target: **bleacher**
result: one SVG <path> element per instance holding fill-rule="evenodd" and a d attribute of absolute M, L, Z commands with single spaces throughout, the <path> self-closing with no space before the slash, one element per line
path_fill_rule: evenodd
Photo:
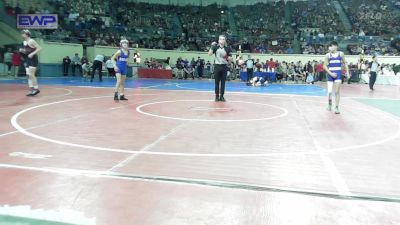
<path fill-rule="evenodd" d="M 214 4 L 207 6 L 179 6 L 143 3 L 125 0 L 115 1 L 87 0 L 67 1 L 49 0 L 45 1 L 35 0 L 28 1 L 12 0 L 3 0 L 7 11 L 15 14 L 16 10 L 25 13 L 49 12 L 60 14 L 60 29 L 54 31 L 50 30 L 45 30 L 40 34 L 43 38 L 54 41 L 81 43 L 88 45 L 104 45 L 117 46 L 121 36 L 127 37 L 131 44 L 143 48 L 158 49 L 200 51 L 206 51 L 211 41 L 215 41 L 219 34 L 226 34 L 231 45 L 237 49 L 241 44 L 244 51 L 260 53 L 285 53 L 295 39 L 296 46 L 300 43 L 302 52 L 306 54 L 321 54 L 326 51 L 326 46 L 329 41 L 334 40 L 340 41 L 343 46 L 350 46 L 345 50 L 349 53 L 356 53 L 354 45 L 362 45 L 368 53 L 393 54 L 399 54 L 399 50 L 392 43 L 400 33 L 400 12 L 394 0 L 354 0 L 341 0 L 340 3 L 352 24 L 352 32 L 346 31 L 332 2 L 327 0 L 320 0 L 298 1 L 287 3 L 283 1 L 260 3 L 253 5 L 238 5 L 231 8 Z M 290 19 L 285 18 L 290 5 Z M 383 40 L 377 40 L 376 35 L 380 35 Z M 231 29 L 234 25 L 235 37 Z M 375 43 L 373 47 L 369 42 Z"/>
<path fill-rule="evenodd" d="M 313 0 L 309 1 L 298 1 L 292 3 L 293 11 L 293 23 L 295 23 L 295 29 L 310 28 L 319 29 L 322 34 L 329 35 L 337 35 L 344 34 L 345 30 L 343 25 L 331 1 L 325 0 Z"/>
<path fill-rule="evenodd" d="M 18 6 L 19 7 L 23 10 L 25 11 L 29 11 L 31 9 L 40 9 L 45 8 L 47 4 L 46 1 L 36 0 L 4 0 L 5 5 L 8 5 L 14 8 Z"/>
<path fill-rule="evenodd" d="M 366 35 L 371 36 L 378 35 L 382 36 L 399 35 L 400 31 L 400 12 L 395 6 L 392 1 L 388 0 L 360 0 L 348 1 L 342 0 L 341 3 L 351 22 L 353 27 L 353 32 L 358 33 L 363 33 Z"/>
<path fill-rule="evenodd" d="M 275 53 L 282 52 L 283 53 L 288 46 L 291 38 L 289 36 L 288 25 L 285 20 L 284 13 L 285 4 L 283 0 L 278 2 L 260 3 L 251 6 L 245 5 L 239 5 L 234 7 L 234 16 L 239 35 L 243 39 L 245 38 L 253 44 L 249 49 L 243 49 L 254 52 L 277 52 Z"/>

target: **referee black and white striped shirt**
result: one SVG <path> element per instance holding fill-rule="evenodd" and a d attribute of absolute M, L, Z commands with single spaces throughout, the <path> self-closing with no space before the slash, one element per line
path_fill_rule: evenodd
<path fill-rule="evenodd" d="M 229 64 L 227 58 L 231 56 L 231 48 L 224 46 L 226 47 L 219 46 L 221 45 L 216 45 L 215 47 L 214 45 L 212 49 L 215 56 L 215 58 L 214 63 L 217 65 L 221 65 L 225 64 L 225 65 Z"/>

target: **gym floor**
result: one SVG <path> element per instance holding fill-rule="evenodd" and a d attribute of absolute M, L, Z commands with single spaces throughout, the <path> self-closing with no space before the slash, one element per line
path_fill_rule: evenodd
<path fill-rule="evenodd" d="M 113 101 L 113 86 L 116 81 L 108 77 L 102 82 L 87 82 L 77 78 L 39 78 L 41 93 L 34 97 L 26 97 L 27 90 L 26 79 L 0 81 L 0 224 L 82 224 L 123 225 L 134 224 L 175 225 L 294 224 L 298 225 L 369 224 L 400 224 L 400 107 L 400 86 L 376 86 L 376 91 L 370 92 L 367 85 L 346 83 L 342 88 L 341 115 L 336 115 L 326 110 L 327 103 L 324 83 L 314 85 L 272 84 L 265 87 L 249 87 L 240 82 L 227 82 L 226 103 L 214 102 L 213 81 L 151 80 L 128 80 L 125 94 L 130 101 Z"/>

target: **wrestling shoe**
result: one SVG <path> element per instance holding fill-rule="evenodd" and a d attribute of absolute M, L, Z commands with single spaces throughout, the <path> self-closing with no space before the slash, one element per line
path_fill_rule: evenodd
<path fill-rule="evenodd" d="M 338 108 L 336 105 L 335 110 L 335 114 L 340 114 L 339 106 Z"/>
<path fill-rule="evenodd" d="M 124 95 L 121 95 L 120 98 L 120 100 L 128 100 L 127 97 L 126 99 Z"/>

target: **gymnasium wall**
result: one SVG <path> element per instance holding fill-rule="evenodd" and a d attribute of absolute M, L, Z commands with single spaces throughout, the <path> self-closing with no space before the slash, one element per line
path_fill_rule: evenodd
<path fill-rule="evenodd" d="M 81 57 L 83 54 L 83 46 L 80 44 L 60 43 L 52 42 L 48 42 L 41 40 L 37 40 L 39 44 L 42 48 L 42 50 L 39 55 L 40 62 L 43 63 L 62 63 L 62 59 L 66 56 L 72 57 L 75 53 L 78 53 Z"/>
<path fill-rule="evenodd" d="M 15 44 L 15 41 L 7 35 L 6 34 L 6 33 L 1 30 L 1 27 L 0 30 L 0 46 L 8 45 L 11 44 Z"/>
<path fill-rule="evenodd" d="M 48 42 L 41 40 L 37 40 L 39 44 L 42 48 L 42 50 L 39 54 L 40 68 L 40 76 L 62 76 L 62 62 L 64 57 L 67 56 L 72 57 L 77 52 L 81 57 L 83 54 L 83 46 L 80 44 L 58 43 Z"/>
<path fill-rule="evenodd" d="M 71 57 L 77 52 L 81 57 L 83 54 L 83 46 L 79 44 L 55 43 L 40 41 L 40 44 L 43 49 L 39 57 L 40 61 L 42 65 L 41 69 L 44 76 L 61 76 L 61 67 L 62 59 L 67 55 Z M 196 60 L 198 56 L 213 63 L 213 56 L 208 56 L 206 52 L 171 51 L 164 50 L 142 49 L 138 49 L 141 55 L 142 63 L 147 58 L 165 59 L 170 56 L 171 66 L 175 63 L 178 57 L 190 60 L 194 57 Z M 304 62 L 311 60 L 323 60 L 325 56 L 317 55 L 303 55 L 299 54 L 293 55 L 278 54 L 280 55 L 260 54 L 251 54 L 254 59 L 259 59 L 264 62 L 272 58 L 275 60 L 290 62 L 296 62 L 300 60 Z M 106 56 L 111 56 L 118 48 L 114 47 L 100 46 L 94 47 L 86 47 L 86 56 L 91 60 L 98 54 L 102 54 Z M 400 57 L 388 56 L 380 56 L 378 60 L 382 63 L 394 63 L 398 64 L 400 61 Z M 356 63 L 360 56 L 351 56 L 346 56 L 348 62 Z M 247 59 L 247 54 L 243 54 L 243 59 Z M 129 62 L 132 63 L 132 57 Z M 368 56 L 367 59 L 372 58 Z"/>
<path fill-rule="evenodd" d="M 199 56 L 207 61 L 213 62 L 213 56 L 208 56 L 207 52 L 179 51 L 160 50 L 148 49 L 138 49 L 141 55 L 142 61 L 146 58 L 166 59 L 168 57 L 172 58 L 170 59 L 171 64 L 176 61 L 178 57 L 189 60 L 194 57 L 195 59 Z M 263 61 L 269 60 L 271 58 L 279 60 L 279 61 L 294 62 L 301 60 L 301 61 L 318 60 L 323 60 L 325 56 L 319 55 L 313 55 L 293 54 L 289 55 L 285 54 L 273 54 L 275 55 L 267 54 L 249 54 L 254 58 Z M 102 54 L 107 56 L 111 56 L 119 48 L 115 47 L 97 46 L 95 47 L 89 47 L 87 50 L 88 57 L 91 59 L 97 54 Z M 391 63 L 391 64 L 400 62 L 400 57 L 388 56 L 380 56 L 378 60 L 382 63 Z M 355 63 L 359 60 L 359 56 L 346 55 L 347 61 Z M 243 59 L 247 59 L 248 54 L 244 53 L 243 55 Z M 371 57 L 367 55 L 366 59 L 371 59 Z"/>
<path fill-rule="evenodd" d="M 0 20 L 0 46 L 18 44 L 22 44 L 22 39 L 19 32 L 13 29 L 8 25 L 5 23 L 1 21 L 1 17 Z"/>

